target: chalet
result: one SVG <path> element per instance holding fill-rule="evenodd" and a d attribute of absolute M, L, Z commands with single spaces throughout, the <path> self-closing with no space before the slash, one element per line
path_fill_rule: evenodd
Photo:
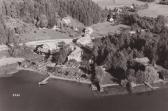
<path fill-rule="evenodd" d="M 148 65 L 150 60 L 146 57 L 142 58 L 135 58 L 134 61 L 143 65 L 147 66 Z"/>
<path fill-rule="evenodd" d="M 82 60 L 82 49 L 81 48 L 76 46 L 74 51 L 68 56 L 68 61 L 71 60 L 76 60 L 77 62 L 81 62 Z"/>
<path fill-rule="evenodd" d="M 86 27 L 84 30 L 84 34 L 86 35 L 90 35 L 89 36 L 93 33 L 93 29 L 90 27 Z"/>
<path fill-rule="evenodd" d="M 69 17 L 64 17 L 62 20 L 63 24 L 67 26 L 69 26 L 71 23 L 71 18 Z"/>
<path fill-rule="evenodd" d="M 129 34 L 134 35 L 132 34 L 136 34 L 136 31 L 129 31 Z"/>

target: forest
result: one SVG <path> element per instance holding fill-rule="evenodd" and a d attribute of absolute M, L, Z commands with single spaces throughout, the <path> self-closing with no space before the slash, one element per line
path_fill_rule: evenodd
<path fill-rule="evenodd" d="M 7 40 L 7 38 L 10 38 L 12 40 L 17 37 L 13 37 L 12 33 L 14 33 L 14 30 L 10 30 L 5 26 L 4 17 L 10 17 L 14 19 L 19 19 L 24 22 L 26 23 L 30 23 L 35 25 L 38 27 L 46 27 L 50 28 L 54 26 L 56 24 L 58 24 L 59 19 L 63 18 L 69 15 L 76 19 L 82 23 L 87 26 L 90 25 L 97 23 L 101 21 L 102 13 L 102 9 L 95 3 L 91 1 L 93 0 L 30 0 L 32 1 L 25 0 L 21 0 L 17 2 L 14 0 L 10 1 L 6 0 L 2 0 L 1 2 L 0 0 L 0 43 L 6 44 Z"/>
<path fill-rule="evenodd" d="M 0 14 L 9 16 L 13 18 L 20 18 L 25 21 L 30 23 L 34 21 L 35 20 L 43 18 L 45 18 L 41 16 L 45 16 L 47 18 L 49 27 L 50 26 L 53 25 L 57 22 L 57 18 L 60 17 L 62 18 L 68 15 L 73 16 L 71 17 L 75 18 L 86 25 L 91 25 L 91 24 L 99 22 L 99 21 L 101 17 L 101 8 L 91 0 L 33 0 L 29 1 L 25 0 L 21 0 L 21 2 L 10 1 L 12 2 L 3 1 L 1 5 L 2 9 L 2 13 Z"/>

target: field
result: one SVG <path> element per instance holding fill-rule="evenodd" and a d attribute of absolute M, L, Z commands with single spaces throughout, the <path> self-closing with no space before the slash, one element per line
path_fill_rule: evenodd
<path fill-rule="evenodd" d="M 151 3 L 150 5 L 149 3 L 149 8 L 144 10 L 139 11 L 138 14 L 142 16 L 155 17 L 159 15 L 161 15 L 168 16 L 168 5 L 162 5 L 155 3 Z"/>
<path fill-rule="evenodd" d="M 35 41 L 44 40 L 48 39 L 46 40 L 51 39 L 65 39 L 70 38 L 68 34 L 66 33 L 64 33 L 50 29 L 37 29 L 37 28 L 33 30 L 32 31 L 21 35 L 21 41 L 24 42 Z"/>
<path fill-rule="evenodd" d="M 154 0 L 156 1 L 152 3 L 148 3 L 149 7 L 148 9 L 142 10 L 137 13 L 142 16 L 155 17 L 159 15 L 161 15 L 168 16 L 168 5 L 162 5 L 158 4 L 159 0 Z M 139 5 L 144 4 L 144 2 L 141 2 L 137 0 L 92 0 L 99 4 L 102 8 L 106 8 L 104 7 L 110 8 L 112 9 L 116 7 L 129 6 L 133 4 L 134 2 L 134 4 L 138 4 Z"/>
<path fill-rule="evenodd" d="M 50 29 L 41 29 L 35 28 L 33 29 L 29 32 L 25 33 L 21 35 L 21 40 L 24 44 L 24 42 L 37 41 L 41 40 L 60 39 L 72 39 L 73 37 L 70 37 L 69 34 L 73 32 L 72 31 L 68 32 L 61 32 Z M 102 36 L 109 34 L 107 33 L 112 33 L 119 32 L 122 28 L 126 28 L 129 27 L 121 24 L 119 25 L 112 25 L 112 24 L 108 22 L 105 22 L 101 23 L 95 24 L 89 27 L 92 27 L 94 31 L 92 35 L 92 37 L 104 37 Z M 78 37 L 79 35 L 80 34 L 76 34 L 74 37 Z"/>
<path fill-rule="evenodd" d="M 116 7 L 129 6 L 133 4 L 133 3 L 135 4 L 139 4 L 139 5 L 144 3 L 136 0 L 92 0 L 97 3 L 103 8 L 107 7 L 108 8 L 112 8 L 112 9 Z"/>
<path fill-rule="evenodd" d="M 121 25 L 114 25 L 114 27 L 111 23 L 107 22 L 105 22 L 101 23 L 95 24 L 90 27 L 92 27 L 94 31 L 92 35 L 92 36 L 97 38 L 100 37 L 105 36 L 103 35 L 108 35 L 110 33 L 114 33 L 119 32 L 122 30 L 120 29 L 127 28 L 128 28 L 128 26 L 120 24 Z"/>

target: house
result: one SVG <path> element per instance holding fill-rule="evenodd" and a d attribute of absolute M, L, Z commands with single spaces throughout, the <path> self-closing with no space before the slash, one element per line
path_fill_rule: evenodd
<path fill-rule="evenodd" d="M 134 10 L 136 6 L 134 5 L 136 4 L 133 4 L 129 7 Z"/>
<path fill-rule="evenodd" d="M 114 11 L 116 14 L 120 14 L 122 11 L 122 9 L 120 8 L 115 8 Z"/>
<path fill-rule="evenodd" d="M 69 17 L 64 17 L 62 20 L 63 24 L 67 26 L 69 26 L 71 23 L 71 18 Z"/>
<path fill-rule="evenodd" d="M 90 27 L 86 27 L 84 30 L 84 34 L 86 35 L 90 35 L 89 36 L 94 32 L 92 28 Z"/>
<path fill-rule="evenodd" d="M 129 34 L 134 35 L 132 34 L 136 34 L 136 31 L 129 31 Z"/>
<path fill-rule="evenodd" d="M 35 50 L 34 48 L 34 52 L 36 52 L 38 54 L 45 54 L 50 52 L 51 54 L 56 51 L 59 51 L 60 50 L 59 43 L 54 43 L 50 42 L 48 43 L 43 43 L 39 45 L 36 45 Z"/>
<path fill-rule="evenodd" d="M 71 60 L 76 60 L 77 62 L 81 62 L 82 60 L 82 51 L 83 51 L 80 47 L 76 46 L 74 51 L 68 56 L 68 61 Z"/>
<path fill-rule="evenodd" d="M 148 65 L 150 60 L 146 57 L 142 57 L 144 58 L 135 58 L 134 61 L 143 65 L 147 66 Z"/>
<path fill-rule="evenodd" d="M 53 30 L 60 31 L 61 30 L 58 26 L 54 25 L 52 29 Z"/>
<path fill-rule="evenodd" d="M 83 46 L 87 46 L 92 47 L 93 43 L 92 44 L 92 40 L 90 36 L 84 36 L 86 37 L 82 37 L 77 40 L 76 43 Z"/>
<path fill-rule="evenodd" d="M 165 27 L 168 27 L 168 23 L 167 24 L 166 22 Z"/>
<path fill-rule="evenodd" d="M 114 19 L 111 17 L 106 19 L 108 20 L 106 21 L 113 23 L 114 23 Z"/>

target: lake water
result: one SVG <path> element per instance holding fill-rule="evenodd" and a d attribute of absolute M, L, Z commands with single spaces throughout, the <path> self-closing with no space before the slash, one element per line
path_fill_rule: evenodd
<path fill-rule="evenodd" d="M 41 86 L 38 85 L 38 82 L 44 78 L 43 76 L 27 71 L 20 71 L 12 77 L 8 78 L 0 78 L 0 111 L 168 111 L 168 89 L 164 89 L 153 92 L 133 95 L 103 96 L 95 96 L 88 86 L 80 84 L 74 83 L 58 80 L 53 80 L 49 81 L 49 84 Z"/>

